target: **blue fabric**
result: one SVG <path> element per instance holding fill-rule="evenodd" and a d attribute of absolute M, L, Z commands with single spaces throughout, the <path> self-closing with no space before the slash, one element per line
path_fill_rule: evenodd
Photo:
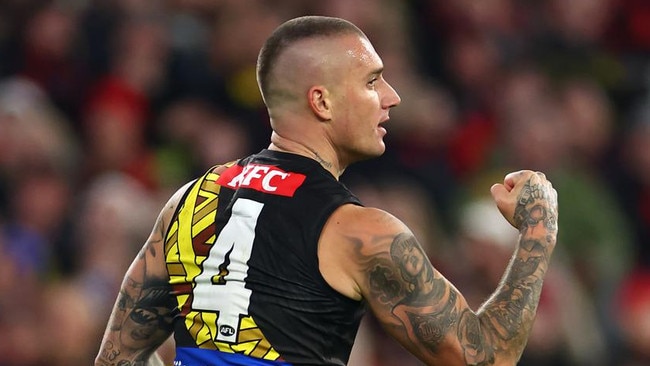
<path fill-rule="evenodd" d="M 264 360 L 247 356 L 240 354 L 222 352 L 214 350 L 201 349 L 197 348 L 178 347 L 176 350 L 176 357 L 174 362 L 174 366 L 257 366 L 291 366 L 291 364 L 284 362 L 272 361 Z"/>

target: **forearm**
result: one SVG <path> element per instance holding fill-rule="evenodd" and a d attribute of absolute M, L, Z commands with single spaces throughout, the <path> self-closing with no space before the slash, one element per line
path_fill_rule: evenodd
<path fill-rule="evenodd" d="M 172 333 L 172 324 L 174 316 L 174 305 L 169 294 L 170 289 L 164 278 L 147 269 L 147 258 L 153 258 L 162 251 L 155 251 L 150 245 L 147 250 L 143 250 L 128 271 L 123 283 L 116 301 L 95 362 L 95 366 L 123 365 L 128 366 L 162 365 L 160 359 L 154 355 L 156 350 Z"/>
<path fill-rule="evenodd" d="M 172 314 L 161 311 L 161 307 L 154 308 L 147 304 L 147 299 L 161 292 L 155 288 L 138 290 L 141 285 L 127 277 L 125 284 L 120 292 L 103 338 L 98 355 L 95 360 L 95 366 L 112 366 L 116 365 L 135 366 L 163 366 L 162 360 L 155 354 L 156 349 L 171 333 L 170 325 Z"/>
<path fill-rule="evenodd" d="M 94 366 L 113 366 L 117 365 L 134 366 L 164 366 L 163 362 L 157 354 L 151 350 L 134 352 L 129 352 L 129 350 L 121 348 L 112 341 L 106 341 L 102 343 L 102 347 L 95 360 Z"/>
<path fill-rule="evenodd" d="M 482 305 L 477 314 L 484 340 L 489 343 L 496 356 L 505 355 L 506 359 L 515 361 L 519 359 L 523 351 L 533 325 L 543 285 L 543 280 L 549 265 L 551 255 L 556 244 L 557 226 L 556 196 L 529 181 L 522 189 L 514 215 L 513 223 L 520 228 L 520 238 L 517 247 L 500 284 L 491 297 Z"/>
<path fill-rule="evenodd" d="M 548 268 L 550 258 L 554 245 L 554 237 L 550 240 L 529 235 L 522 234 L 518 248 L 513 256 L 500 284 L 494 293 L 481 307 L 477 313 L 480 326 L 486 340 L 490 343 L 497 356 L 501 353 L 507 358 L 515 361 L 519 359 L 526 345 L 535 317 L 542 289 L 544 276 Z"/>

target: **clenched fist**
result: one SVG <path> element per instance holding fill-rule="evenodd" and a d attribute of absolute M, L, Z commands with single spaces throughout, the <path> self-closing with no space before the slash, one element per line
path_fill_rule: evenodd
<path fill-rule="evenodd" d="M 554 236 L 557 234 L 557 222 L 558 216 L 557 193 L 550 182 L 543 173 L 526 170 L 506 174 L 503 184 L 494 184 L 490 189 L 497 206 L 504 217 L 516 228 L 521 232 L 541 227 L 546 229 L 546 235 L 550 234 Z"/>

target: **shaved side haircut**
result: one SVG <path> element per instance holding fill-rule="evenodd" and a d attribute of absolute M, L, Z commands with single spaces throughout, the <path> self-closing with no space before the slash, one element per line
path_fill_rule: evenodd
<path fill-rule="evenodd" d="M 297 41 L 321 37 L 341 36 L 351 34 L 357 34 L 367 39 L 365 34 L 355 25 L 348 21 L 340 18 L 321 16 L 303 16 L 288 21 L 279 26 L 266 41 L 262 47 L 258 56 L 257 65 L 257 78 L 260 91 L 264 100 L 268 103 L 269 98 L 274 92 L 271 80 L 271 76 L 275 63 L 284 50 Z M 300 65 L 295 65 L 295 67 L 300 67 Z"/>

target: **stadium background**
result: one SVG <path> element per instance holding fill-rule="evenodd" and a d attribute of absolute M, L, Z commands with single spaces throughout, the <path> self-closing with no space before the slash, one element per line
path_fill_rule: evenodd
<path fill-rule="evenodd" d="M 514 233 L 489 203 L 489 186 L 510 170 L 528 168 L 545 171 L 559 192 L 560 216 L 559 243 L 541 301 L 537 321 L 521 365 L 650 365 L 650 3 L 643 0 L 407 0 L 258 1 L 254 0 L 1 0 L 0 5 L 0 366 L 91 364 L 123 273 L 148 234 L 160 208 L 173 190 L 212 165 L 267 147 L 269 128 L 253 76 L 257 51 L 270 31 L 287 18 L 305 14 L 336 15 L 353 21 L 366 32 L 386 64 L 385 76 L 401 94 L 403 102 L 390 116 L 385 157 L 350 167 L 343 179 L 367 204 L 387 209 L 408 223 L 424 243 L 433 263 L 461 290 L 476 309 L 496 285 L 511 251 Z M 392 342 L 369 317 L 363 324 L 351 365 L 404 366 L 420 364 Z"/>

